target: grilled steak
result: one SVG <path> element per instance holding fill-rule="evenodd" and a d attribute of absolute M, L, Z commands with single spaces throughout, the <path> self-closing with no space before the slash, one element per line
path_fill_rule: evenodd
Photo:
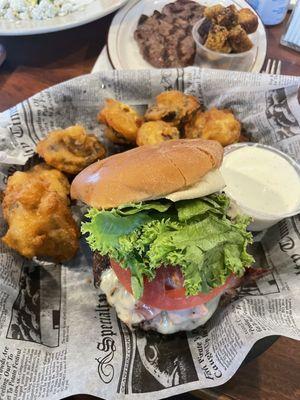
<path fill-rule="evenodd" d="M 162 13 L 174 17 L 182 18 L 188 21 L 193 20 L 193 23 L 202 18 L 205 7 L 194 1 L 184 0 L 177 0 L 176 2 L 167 4 L 162 10 Z"/>
<path fill-rule="evenodd" d="M 163 8 L 162 12 L 154 11 L 152 16 L 141 15 L 134 36 L 139 46 L 142 57 L 153 66 L 159 68 L 184 67 L 193 64 L 195 55 L 195 44 L 192 35 L 192 28 L 196 21 L 202 18 L 205 7 L 193 1 L 185 0 L 177 0 L 176 2 L 168 4 Z"/>

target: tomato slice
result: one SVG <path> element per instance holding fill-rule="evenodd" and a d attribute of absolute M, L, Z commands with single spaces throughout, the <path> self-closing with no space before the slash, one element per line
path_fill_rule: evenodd
<path fill-rule="evenodd" d="M 162 266 L 157 269 L 155 278 L 151 281 L 144 277 L 144 290 L 143 295 L 140 301 L 145 304 L 163 310 L 180 310 L 195 307 L 206 303 L 224 292 L 227 287 L 232 286 L 235 279 L 232 274 L 223 285 L 213 289 L 208 293 L 200 293 L 194 296 L 186 296 L 183 284 L 184 280 L 180 268 L 171 266 Z M 131 274 L 129 269 L 124 269 L 112 259 L 110 263 L 119 280 L 128 292 L 132 293 L 131 284 Z"/>
<path fill-rule="evenodd" d="M 110 264 L 111 266 L 118 278 L 121 283 L 125 288 L 128 292 L 132 293 L 131 286 L 131 273 L 129 269 L 125 269 L 121 267 L 118 263 L 111 259 L 110 262 Z"/>

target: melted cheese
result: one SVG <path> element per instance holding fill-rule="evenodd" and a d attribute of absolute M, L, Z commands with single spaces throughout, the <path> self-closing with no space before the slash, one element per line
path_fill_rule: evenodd
<path fill-rule="evenodd" d="M 218 191 L 220 191 L 225 187 L 225 183 L 221 174 L 219 170 L 216 169 L 209 172 L 205 175 L 201 181 L 187 189 L 180 191 L 172 193 L 164 197 L 174 202 L 178 201 L 183 200 L 193 199 L 209 195 Z"/>
<path fill-rule="evenodd" d="M 162 311 L 156 316 L 153 319 L 143 322 L 142 327 L 146 330 L 151 329 L 163 334 L 171 334 L 182 331 L 190 331 L 196 328 L 205 324 L 211 317 L 216 310 L 220 299 L 221 295 L 216 297 L 204 305 L 187 309 L 182 310 L 166 311 Z"/>
<path fill-rule="evenodd" d="M 134 311 L 136 301 L 132 294 L 126 291 L 119 281 L 116 275 L 112 269 L 109 269 L 104 271 L 101 275 L 101 281 L 100 286 L 101 290 L 105 293 L 108 302 L 111 306 L 115 307 L 118 317 L 125 323 L 129 326 L 140 323 L 145 318 Z"/>
<path fill-rule="evenodd" d="M 115 308 L 119 319 L 129 326 L 140 324 L 143 329 L 147 330 L 151 329 L 163 334 L 170 334 L 181 331 L 190 331 L 206 323 L 215 311 L 218 305 L 219 301 L 221 295 L 216 297 L 204 305 L 182 310 L 166 311 L 158 309 L 154 309 L 150 310 L 151 307 L 147 306 L 148 314 L 154 317 L 147 319 L 138 311 L 139 303 L 122 285 L 119 281 L 116 275 L 112 269 L 108 269 L 102 273 L 100 287 L 107 297 L 108 303 Z"/>

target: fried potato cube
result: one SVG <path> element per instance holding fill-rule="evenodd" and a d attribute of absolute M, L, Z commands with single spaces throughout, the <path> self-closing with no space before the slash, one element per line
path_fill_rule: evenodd
<path fill-rule="evenodd" d="M 178 129 L 175 127 L 171 126 L 167 123 L 163 121 L 151 121 L 143 124 L 138 131 L 137 136 L 137 146 L 150 145 L 160 143 L 164 141 L 169 140 L 179 139 L 180 135 Z"/>
<path fill-rule="evenodd" d="M 241 125 L 230 110 L 226 109 L 220 110 L 213 107 L 211 110 L 197 113 L 194 117 L 185 127 L 185 137 L 190 138 L 200 138 L 217 141 L 224 146 L 234 143 L 238 141 L 241 133 Z"/>
<path fill-rule="evenodd" d="M 237 25 L 238 23 L 238 12 L 236 6 L 232 4 L 226 7 L 225 7 L 221 5 L 216 5 L 209 7 L 207 7 L 204 13 L 205 17 L 211 20 L 214 24 L 218 25 L 223 26 L 229 29 Z"/>
<path fill-rule="evenodd" d="M 201 43 L 204 43 L 207 39 L 209 32 L 213 25 L 212 21 L 207 18 L 205 18 L 201 24 L 198 30 L 198 33 L 201 39 Z"/>
<path fill-rule="evenodd" d="M 75 125 L 62 130 L 50 132 L 45 139 L 41 140 L 37 145 L 36 150 L 39 155 L 45 160 L 47 164 L 52 166 L 61 171 L 71 174 L 76 174 L 95 161 L 105 157 L 106 151 L 104 147 L 100 142 L 95 135 L 87 134 L 84 128 L 79 125 Z"/>
<path fill-rule="evenodd" d="M 149 107 L 145 115 L 145 119 L 148 121 L 157 121 L 161 120 L 168 123 L 173 126 L 179 126 L 187 120 L 194 113 L 200 108 L 200 104 L 198 100 L 195 96 L 185 94 L 179 91 L 173 90 L 161 93 L 157 96 L 155 104 Z"/>
<path fill-rule="evenodd" d="M 7 233 L 2 238 L 4 243 L 24 256 L 28 258 L 39 257 L 48 257 L 58 262 L 69 260 L 74 256 L 78 249 L 79 230 L 68 206 L 69 201 L 68 197 L 70 186 L 66 177 L 60 172 L 43 164 L 37 166 L 26 172 L 16 172 L 8 179 L 8 183 L 5 191 L 3 202 L 3 215 L 9 226 Z"/>
<path fill-rule="evenodd" d="M 233 52 L 236 53 L 241 53 L 250 50 L 253 46 L 253 44 L 251 40 L 248 36 L 245 30 L 239 25 L 236 26 L 229 31 L 228 40 Z"/>
<path fill-rule="evenodd" d="M 244 8 L 238 11 L 238 24 L 245 30 L 247 34 L 251 34 L 255 32 L 257 30 L 258 26 L 258 17 L 248 8 Z"/>
<path fill-rule="evenodd" d="M 142 117 L 132 108 L 129 106 L 113 99 L 107 99 L 105 107 L 100 111 L 97 118 L 99 122 L 105 124 L 113 130 L 118 134 L 124 137 L 126 141 L 131 143 L 135 143 L 136 139 L 137 132 L 143 121 Z"/>
<path fill-rule="evenodd" d="M 229 53 L 231 52 L 231 48 L 229 44 L 227 38 L 228 40 L 229 33 L 227 29 L 225 27 L 217 25 L 214 25 L 210 31 L 206 40 L 204 46 L 211 50 L 223 53 Z"/>
<path fill-rule="evenodd" d="M 225 8 L 221 13 L 216 16 L 216 24 L 222 26 L 227 27 L 225 28 L 230 29 L 238 24 L 238 12 L 234 4 L 229 6 Z"/>
<path fill-rule="evenodd" d="M 204 12 L 204 16 L 209 19 L 213 21 L 215 23 L 217 23 L 217 16 L 221 14 L 224 11 L 225 7 L 220 4 L 218 4 L 210 7 L 206 7 Z"/>

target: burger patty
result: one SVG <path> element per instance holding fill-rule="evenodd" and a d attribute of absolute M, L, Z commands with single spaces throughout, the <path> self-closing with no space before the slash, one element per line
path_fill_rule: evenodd
<path fill-rule="evenodd" d="M 99 288 L 101 281 L 101 276 L 104 271 L 110 268 L 110 261 L 108 256 L 102 256 L 99 252 L 95 251 L 93 254 L 93 266 L 94 286 L 98 288 Z"/>
<path fill-rule="evenodd" d="M 155 10 L 152 16 L 141 15 L 134 36 L 139 46 L 142 57 L 153 66 L 158 68 L 181 67 L 192 65 L 195 57 L 195 44 L 192 35 L 192 28 L 195 23 L 203 17 L 205 7 L 193 1 L 185 0 L 178 0 L 174 3 L 167 4 L 160 12 Z"/>
<path fill-rule="evenodd" d="M 144 330 L 153 330 L 163 334 L 171 334 L 176 332 L 192 330 L 202 325 L 212 316 L 218 305 L 221 294 L 217 296 L 205 304 L 181 310 L 168 311 L 150 306 L 145 304 L 140 301 L 135 299 L 131 293 L 126 290 L 120 282 L 112 269 L 108 269 L 102 272 L 100 288 L 106 296 L 109 304 L 114 307 L 120 320 L 133 329 L 138 327 Z"/>
<path fill-rule="evenodd" d="M 206 322 L 212 314 L 217 306 L 219 297 L 212 301 L 208 308 L 201 306 L 179 311 L 163 311 L 144 304 L 134 299 L 131 293 L 127 292 L 118 280 L 114 272 L 111 268 L 108 256 L 101 256 L 98 252 L 94 252 L 93 257 L 93 265 L 94 283 L 96 287 L 101 289 L 107 297 L 108 303 L 115 308 L 119 318 L 129 326 L 133 328 L 139 327 L 144 330 L 154 330 L 164 334 L 187 330 L 191 330 Z"/>

